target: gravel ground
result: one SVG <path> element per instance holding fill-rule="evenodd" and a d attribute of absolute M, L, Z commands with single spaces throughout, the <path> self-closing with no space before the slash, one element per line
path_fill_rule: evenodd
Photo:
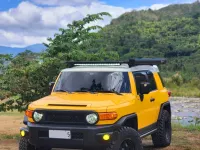
<path fill-rule="evenodd" d="M 199 122 L 200 120 L 200 98 L 190 98 L 179 97 L 175 98 L 171 98 L 172 113 L 172 119 L 174 122 L 178 122 L 182 124 L 194 124 Z"/>

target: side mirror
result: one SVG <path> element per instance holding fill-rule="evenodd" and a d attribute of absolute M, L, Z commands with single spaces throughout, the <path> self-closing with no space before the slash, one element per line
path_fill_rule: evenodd
<path fill-rule="evenodd" d="M 55 82 L 51 82 L 50 81 L 49 86 L 50 94 L 55 84 Z"/>
<path fill-rule="evenodd" d="M 140 85 L 140 91 L 141 93 L 140 94 L 144 95 L 145 94 L 149 94 L 150 92 L 150 83 L 148 82 L 142 82 Z"/>

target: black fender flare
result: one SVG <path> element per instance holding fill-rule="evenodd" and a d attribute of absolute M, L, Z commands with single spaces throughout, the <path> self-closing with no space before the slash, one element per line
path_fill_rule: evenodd
<path fill-rule="evenodd" d="M 132 119 L 136 119 L 136 130 L 138 130 L 138 121 L 137 114 L 133 113 L 135 114 L 131 114 L 124 116 L 116 122 L 116 125 L 119 127 L 125 126 L 123 125 L 125 124 L 127 120 Z"/>
<path fill-rule="evenodd" d="M 164 109 L 165 110 L 167 108 L 170 114 L 171 117 L 171 105 L 169 101 L 164 103 L 163 103 L 160 108 L 159 117 L 158 115 L 158 120 L 160 120 L 161 116 L 161 115 Z"/>

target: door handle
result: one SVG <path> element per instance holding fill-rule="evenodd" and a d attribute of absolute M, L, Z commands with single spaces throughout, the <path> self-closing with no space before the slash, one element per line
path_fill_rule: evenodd
<path fill-rule="evenodd" d="M 150 101 L 153 102 L 155 101 L 155 98 L 151 98 Z"/>

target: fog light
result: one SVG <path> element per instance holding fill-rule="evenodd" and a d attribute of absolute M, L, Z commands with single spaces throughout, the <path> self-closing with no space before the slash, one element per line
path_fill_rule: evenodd
<path fill-rule="evenodd" d="M 106 134 L 103 136 L 103 140 L 108 141 L 110 139 L 110 135 L 109 134 Z"/>
<path fill-rule="evenodd" d="M 23 138 L 26 134 L 26 132 L 22 130 L 20 133 Z"/>

